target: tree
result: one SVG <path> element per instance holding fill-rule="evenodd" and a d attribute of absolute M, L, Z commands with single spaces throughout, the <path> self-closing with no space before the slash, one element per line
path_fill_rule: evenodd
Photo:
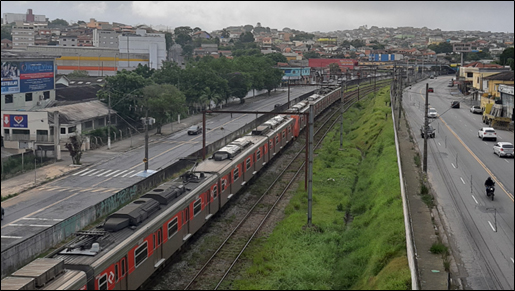
<path fill-rule="evenodd" d="M 65 145 L 69 152 L 71 157 L 72 157 L 72 161 L 74 165 L 79 165 L 82 163 L 80 162 L 82 155 L 83 151 L 82 150 L 82 146 L 85 139 L 85 136 L 81 134 L 77 133 L 74 135 L 69 137 L 69 144 L 68 141 Z"/>
<path fill-rule="evenodd" d="M 168 51 L 174 43 L 172 35 L 170 32 L 165 32 L 165 43 L 167 53 Z"/>
<path fill-rule="evenodd" d="M 66 21 L 62 19 L 57 18 L 57 19 L 54 20 L 49 23 L 49 26 L 69 26 L 69 23 Z"/>
<path fill-rule="evenodd" d="M 278 62 L 287 63 L 288 61 L 286 57 L 280 53 L 272 53 L 264 55 L 264 57 L 272 60 L 274 65 L 278 63 Z"/>
<path fill-rule="evenodd" d="M 192 40 L 191 36 L 186 34 L 178 34 L 180 35 L 176 35 L 175 42 L 180 45 L 184 47 L 185 45 L 190 43 Z"/>
<path fill-rule="evenodd" d="M 74 70 L 74 71 L 68 74 L 68 76 L 73 77 L 88 77 L 89 75 L 88 71 L 84 70 Z"/>
<path fill-rule="evenodd" d="M 335 75 L 339 75 L 341 72 L 341 70 L 338 64 L 334 63 L 330 63 L 332 64 L 329 64 L 330 74 L 331 76 Z"/>
<path fill-rule="evenodd" d="M 145 64 L 146 65 L 141 65 L 141 62 L 134 71 L 133 69 L 133 72 L 147 79 L 151 77 L 155 71 L 155 69 L 151 68 L 150 68 Z"/>
<path fill-rule="evenodd" d="M 244 99 L 250 89 L 251 85 L 251 82 L 249 77 L 248 74 L 239 72 L 234 72 L 228 76 L 228 83 L 230 95 L 236 97 L 240 99 L 240 104 L 243 104 L 245 102 Z"/>
<path fill-rule="evenodd" d="M 2 25 L 1 28 L 1 39 L 7 39 L 12 40 L 11 32 L 12 30 L 12 25 Z"/>
<path fill-rule="evenodd" d="M 240 42 L 245 43 L 253 43 L 255 40 L 253 34 L 250 32 L 245 32 L 240 35 Z"/>
<path fill-rule="evenodd" d="M 303 54 L 305 60 L 306 59 L 319 58 L 321 57 L 320 54 L 315 51 L 309 51 Z"/>
<path fill-rule="evenodd" d="M 245 33 L 246 32 L 253 32 L 251 31 L 255 28 L 251 25 L 248 24 L 244 26 Z"/>
<path fill-rule="evenodd" d="M 500 64 L 504 66 L 508 64 L 508 60 L 510 59 L 514 59 L 515 58 L 514 53 L 514 48 L 512 47 L 505 49 L 501 54 L 499 58 L 500 62 Z M 513 71 L 513 68 L 512 69 Z"/>
<path fill-rule="evenodd" d="M 223 38 L 228 38 L 230 37 L 230 33 L 227 31 L 228 30 L 224 28 L 222 31 L 221 36 Z"/>
<path fill-rule="evenodd" d="M 142 93 L 144 97 L 140 104 L 146 107 L 153 118 L 155 118 L 156 124 L 156 134 L 161 134 L 162 125 L 170 121 L 179 114 L 184 114 L 187 112 L 186 107 L 186 102 L 184 94 L 171 84 L 152 84 L 141 89 Z"/>
<path fill-rule="evenodd" d="M 211 109 L 211 104 L 213 103 L 216 105 L 214 106 L 219 105 L 222 101 L 223 100 L 223 96 L 215 90 L 213 90 L 209 87 L 206 87 L 203 91 L 199 98 L 201 103 L 204 105 L 207 104 L 209 109 Z"/>
<path fill-rule="evenodd" d="M 188 26 L 182 26 L 174 29 L 174 33 L 176 37 L 179 35 L 189 35 L 194 31 Z"/>
<path fill-rule="evenodd" d="M 264 87 L 268 92 L 268 96 L 270 96 L 272 90 L 278 87 L 281 82 L 284 73 L 282 70 L 275 68 L 270 67 L 265 69 L 262 73 L 264 76 Z"/>

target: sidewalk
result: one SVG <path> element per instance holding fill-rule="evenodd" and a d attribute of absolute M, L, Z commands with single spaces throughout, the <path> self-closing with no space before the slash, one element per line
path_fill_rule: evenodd
<path fill-rule="evenodd" d="M 120 141 L 111 141 L 111 150 L 107 149 L 107 145 L 101 147 L 93 150 L 84 151 L 81 161 L 82 165 L 73 165 L 71 157 L 67 151 L 61 151 L 61 160 L 52 164 L 30 171 L 3 181 L 1 184 L 1 196 L 5 197 L 9 195 L 19 194 L 43 184 L 51 181 L 99 162 L 103 162 L 108 157 L 112 157 L 117 154 L 131 150 L 144 145 L 145 141 L 145 133 L 132 135 L 132 138 L 127 138 Z M 181 123 L 175 122 L 163 125 L 162 130 L 162 135 L 156 135 L 156 129 L 149 130 L 149 140 L 155 139 L 159 139 L 185 129 L 202 121 L 202 115 L 198 114 L 181 120 Z"/>

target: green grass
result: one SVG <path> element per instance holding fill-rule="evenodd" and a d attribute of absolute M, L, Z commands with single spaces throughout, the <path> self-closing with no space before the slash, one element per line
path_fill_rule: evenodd
<path fill-rule="evenodd" d="M 439 242 L 436 242 L 435 244 L 434 242 L 430 249 L 430 252 L 434 254 L 447 254 L 448 252 L 448 248 L 443 244 Z"/>
<path fill-rule="evenodd" d="M 385 120 L 385 113 L 391 110 L 384 104 L 388 97 L 388 87 L 372 99 L 366 99 L 353 106 L 344 115 L 344 150 L 339 150 L 339 125 L 325 138 L 323 147 L 317 151 L 313 172 L 313 223 L 315 227 L 307 228 L 307 193 L 301 185 L 285 210 L 286 217 L 277 226 L 269 237 L 252 244 L 246 254 L 252 263 L 247 269 L 241 271 L 240 279 L 234 282 L 232 289 L 327 289 L 331 290 L 360 289 L 411 289 L 410 276 L 406 255 L 402 203 L 400 192 L 392 119 Z M 348 212 L 351 218 L 346 226 L 344 217 Z"/>

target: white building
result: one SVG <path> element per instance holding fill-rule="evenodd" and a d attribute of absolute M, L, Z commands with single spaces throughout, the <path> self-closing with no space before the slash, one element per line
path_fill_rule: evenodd
<path fill-rule="evenodd" d="M 119 52 L 122 54 L 129 54 L 129 59 L 132 54 L 148 54 L 148 62 L 149 68 L 159 69 L 162 65 L 162 61 L 166 61 L 166 48 L 165 35 L 161 33 L 148 33 L 144 30 L 136 30 L 136 35 L 127 34 L 123 35 L 119 35 Z M 128 63 L 129 69 L 136 69 L 139 60 L 132 60 Z"/>

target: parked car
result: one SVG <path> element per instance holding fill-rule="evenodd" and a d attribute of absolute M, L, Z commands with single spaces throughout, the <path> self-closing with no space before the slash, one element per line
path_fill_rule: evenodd
<path fill-rule="evenodd" d="M 451 104 L 451 108 L 460 108 L 460 102 L 458 101 L 452 101 Z"/>
<path fill-rule="evenodd" d="M 429 87 L 428 90 L 428 92 L 434 92 L 434 89 L 431 87 Z"/>
<path fill-rule="evenodd" d="M 193 135 L 200 134 L 202 131 L 202 127 L 198 125 L 193 125 L 195 126 L 191 126 L 188 130 L 188 135 Z"/>
<path fill-rule="evenodd" d="M 482 114 L 482 110 L 480 106 L 476 105 L 475 105 L 470 108 L 470 112 L 480 114 Z"/>
<path fill-rule="evenodd" d="M 514 157 L 514 147 L 512 143 L 508 142 L 497 142 L 493 147 L 493 152 L 501 157 L 505 156 L 508 157 Z"/>
<path fill-rule="evenodd" d="M 428 139 L 429 138 L 434 138 L 435 136 L 435 130 L 430 123 L 428 125 L 425 131 L 424 129 L 424 125 L 422 125 L 420 129 L 422 139 L 423 138 L 424 138 L 425 133 L 427 132 Z"/>
<path fill-rule="evenodd" d="M 478 138 L 481 138 L 482 140 L 489 139 L 493 139 L 495 142 L 497 139 L 496 133 L 494 129 L 495 128 L 488 127 L 482 127 L 478 132 Z"/>
<path fill-rule="evenodd" d="M 430 79 L 433 79 L 435 77 L 432 75 L 430 75 Z"/>
<path fill-rule="evenodd" d="M 428 117 L 431 118 L 437 118 L 438 115 L 437 112 L 435 108 L 429 108 L 428 113 Z"/>

